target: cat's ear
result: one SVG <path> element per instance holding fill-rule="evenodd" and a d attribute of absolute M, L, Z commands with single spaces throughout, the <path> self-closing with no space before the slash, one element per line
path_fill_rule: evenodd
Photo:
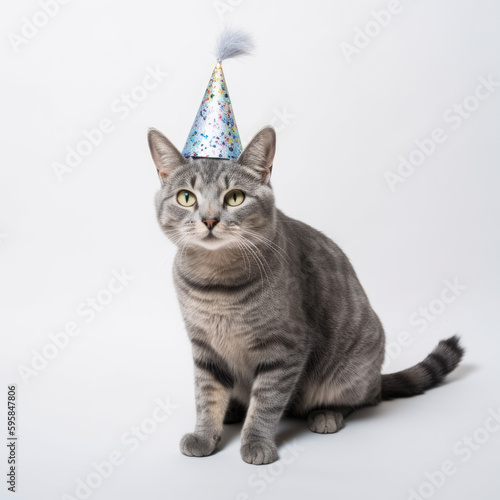
<path fill-rule="evenodd" d="M 168 139 L 159 131 L 153 128 L 150 128 L 148 134 L 148 141 L 152 157 L 157 169 L 160 180 L 162 184 L 165 182 L 167 177 L 178 167 L 186 163 L 186 159 L 182 155 Z"/>
<path fill-rule="evenodd" d="M 263 182 L 269 183 L 276 149 L 276 134 L 274 128 L 270 127 L 265 127 L 257 133 L 238 158 L 237 162 L 243 166 L 250 169 L 259 176 Z"/>

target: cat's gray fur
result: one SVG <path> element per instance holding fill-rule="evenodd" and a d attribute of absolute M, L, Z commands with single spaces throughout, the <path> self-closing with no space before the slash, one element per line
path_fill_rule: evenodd
<path fill-rule="evenodd" d="M 179 247 L 174 264 L 174 280 L 185 324 L 192 344 L 195 369 L 197 422 L 194 432 L 183 437 L 180 450 L 188 456 L 205 456 L 214 452 L 223 430 L 223 422 L 243 421 L 241 456 L 246 462 L 256 464 L 272 463 L 278 456 L 275 440 L 276 427 L 283 413 L 305 417 L 311 431 L 331 434 L 343 427 L 345 417 L 356 408 L 376 404 L 382 399 L 416 395 L 438 384 L 460 361 L 463 351 L 456 336 L 441 342 L 424 361 L 405 371 L 381 376 L 385 341 L 383 327 L 366 296 L 347 257 L 333 241 L 308 225 L 288 217 L 276 208 L 269 180 L 275 152 L 275 133 L 271 127 L 259 131 L 237 161 L 183 157 L 164 135 L 153 129 L 149 132 L 149 145 L 163 185 L 156 198 L 158 220 L 165 234 Z M 247 195 L 241 206 L 231 207 L 224 205 L 224 193 L 238 188 Z M 195 193 L 198 202 L 189 209 L 178 204 L 176 195 L 183 188 Z M 212 230 L 201 219 L 214 219 L 219 221 Z"/>

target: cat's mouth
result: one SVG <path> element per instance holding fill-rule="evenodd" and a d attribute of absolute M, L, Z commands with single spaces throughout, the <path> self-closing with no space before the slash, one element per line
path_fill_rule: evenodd
<path fill-rule="evenodd" d="M 227 242 L 226 238 L 221 237 L 220 235 L 216 235 L 213 230 L 209 230 L 206 234 L 202 235 L 198 238 L 198 244 L 205 248 L 209 249 L 214 250 L 222 246 L 225 246 Z"/>
<path fill-rule="evenodd" d="M 201 241 L 205 244 L 211 245 L 219 243 L 219 244 L 223 242 L 223 238 L 217 235 L 211 230 L 208 233 L 201 237 Z"/>

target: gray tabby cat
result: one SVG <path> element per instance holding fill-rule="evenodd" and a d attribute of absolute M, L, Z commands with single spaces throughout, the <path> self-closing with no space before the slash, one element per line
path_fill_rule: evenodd
<path fill-rule="evenodd" d="M 425 360 L 406 370 L 381 376 L 385 340 L 383 327 L 367 298 L 346 255 L 328 237 L 302 222 L 289 218 L 275 207 L 270 178 L 275 150 L 275 131 L 265 127 L 253 139 L 237 160 L 184 158 L 165 136 L 152 128 L 149 133 L 149 144 L 162 186 L 156 197 L 157 216 L 163 231 L 178 247 L 173 270 L 176 289 L 187 331 L 192 344 L 195 369 L 197 424 L 193 433 L 185 435 L 180 444 L 182 453 L 189 456 L 207 456 L 213 452 L 221 438 L 224 423 L 243 421 L 241 455 L 244 461 L 253 464 L 268 464 L 279 458 L 274 435 L 283 414 L 305 417 L 310 430 L 319 433 L 334 433 L 343 427 L 345 417 L 357 408 L 378 403 L 383 399 L 413 396 L 437 385 L 460 361 L 464 353 L 456 336 L 440 342 Z"/>

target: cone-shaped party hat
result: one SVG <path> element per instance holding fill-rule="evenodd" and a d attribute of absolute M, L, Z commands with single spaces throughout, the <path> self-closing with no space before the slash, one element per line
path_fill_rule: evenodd
<path fill-rule="evenodd" d="M 204 157 L 222 159 L 236 159 L 242 153 L 242 146 L 234 115 L 233 110 L 221 64 L 222 60 L 248 53 L 252 49 L 252 44 L 248 35 L 238 31 L 225 30 L 219 37 L 216 51 L 217 63 L 214 69 L 188 137 L 182 152 L 184 157 Z"/>

